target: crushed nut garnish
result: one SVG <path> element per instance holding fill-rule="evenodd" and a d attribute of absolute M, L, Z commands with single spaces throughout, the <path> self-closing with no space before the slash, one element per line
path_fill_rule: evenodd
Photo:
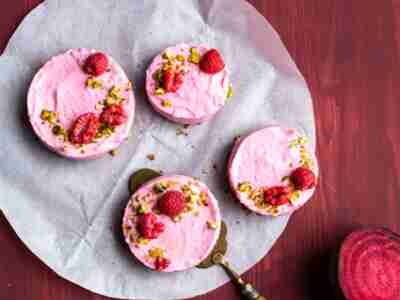
<path fill-rule="evenodd" d="M 149 249 L 148 253 L 151 258 L 160 258 L 164 257 L 165 252 L 164 249 L 158 247 L 154 247 L 154 248 Z"/>
<path fill-rule="evenodd" d="M 199 197 L 199 201 L 201 205 L 206 206 L 208 206 L 208 196 L 206 192 L 201 192 Z"/>
<path fill-rule="evenodd" d="M 200 53 L 199 53 L 197 49 L 193 47 L 194 48 L 190 48 L 190 55 L 188 59 L 188 61 L 194 64 L 199 64 L 201 59 Z"/>
<path fill-rule="evenodd" d="M 118 150 L 116 149 L 114 149 L 110 151 L 110 155 L 112 156 L 116 156 L 118 154 Z"/>
<path fill-rule="evenodd" d="M 253 189 L 251 183 L 247 182 L 242 182 L 244 183 L 240 183 L 238 187 L 239 192 L 244 193 L 251 193 L 251 192 Z"/>
<path fill-rule="evenodd" d="M 155 95 L 160 96 L 165 94 L 165 90 L 162 88 L 160 87 L 155 90 Z"/>
<path fill-rule="evenodd" d="M 154 192 L 159 193 L 161 193 L 167 190 L 167 187 L 165 183 L 161 182 L 158 183 L 153 186 L 153 188 Z"/>
<path fill-rule="evenodd" d="M 112 135 L 114 133 L 115 129 L 111 127 L 104 123 L 102 123 L 99 128 L 97 132 L 95 137 L 96 139 L 100 139 L 104 137 L 108 137 Z"/>
<path fill-rule="evenodd" d="M 140 203 L 136 210 L 137 213 L 140 214 L 144 214 L 148 212 L 149 212 L 150 209 L 149 208 L 145 203 Z"/>
<path fill-rule="evenodd" d="M 184 129 L 179 127 L 179 128 L 176 129 L 176 135 L 178 136 L 185 135 L 183 136 L 188 136 L 188 134 L 185 130 L 184 132 Z"/>
<path fill-rule="evenodd" d="M 53 134 L 57 136 L 64 136 L 65 138 L 66 133 L 64 129 L 64 128 L 59 125 L 55 125 L 52 129 Z"/>
<path fill-rule="evenodd" d="M 54 124 L 57 120 L 57 116 L 55 112 L 47 110 L 42 110 L 41 114 L 41 118 L 42 120 L 47 122 L 51 124 Z"/>
<path fill-rule="evenodd" d="M 153 161 L 155 160 L 155 155 L 153 154 L 149 154 L 146 156 L 148 160 Z"/>
<path fill-rule="evenodd" d="M 185 56 L 181 54 L 178 54 L 176 57 L 176 59 L 180 62 L 185 62 Z"/>
<path fill-rule="evenodd" d="M 301 195 L 300 191 L 296 190 L 295 192 L 294 190 L 290 196 L 290 199 L 289 199 L 292 204 L 293 204 L 299 199 Z"/>
<path fill-rule="evenodd" d="M 213 229 L 214 230 L 218 228 L 218 223 L 214 221 L 209 221 L 211 220 L 207 221 L 207 225 L 209 229 Z"/>
<path fill-rule="evenodd" d="M 142 245 L 148 245 L 150 241 L 151 240 L 146 239 L 142 237 L 138 237 L 136 240 L 137 244 Z"/>
<path fill-rule="evenodd" d="M 126 91 L 134 90 L 133 89 L 133 82 L 132 81 L 128 81 Z"/>
<path fill-rule="evenodd" d="M 226 98 L 226 102 L 228 102 L 231 97 L 233 97 L 234 93 L 233 92 L 233 87 L 231 83 L 228 88 L 228 90 Z"/>
<path fill-rule="evenodd" d="M 94 77 L 89 77 L 86 82 L 86 87 L 96 90 L 98 89 L 102 89 L 103 88 L 103 84 L 102 80 L 98 79 Z"/>
<path fill-rule="evenodd" d="M 164 99 L 162 102 L 162 106 L 168 108 L 172 107 L 172 102 L 170 100 Z"/>

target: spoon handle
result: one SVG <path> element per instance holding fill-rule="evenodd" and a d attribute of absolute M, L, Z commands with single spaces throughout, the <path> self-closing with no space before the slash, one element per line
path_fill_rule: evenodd
<path fill-rule="evenodd" d="M 218 263 L 218 264 L 224 268 L 224 269 L 233 280 L 235 283 L 240 289 L 242 294 L 246 299 L 251 300 L 266 300 L 266 298 L 260 295 L 256 289 L 249 283 L 244 282 L 240 275 L 231 268 L 228 262 L 224 259 L 220 259 Z"/>

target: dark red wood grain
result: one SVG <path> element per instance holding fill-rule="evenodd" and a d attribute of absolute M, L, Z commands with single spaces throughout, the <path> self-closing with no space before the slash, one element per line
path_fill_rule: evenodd
<path fill-rule="evenodd" d="M 318 135 L 318 151 L 321 168 L 321 181 L 314 199 L 291 219 L 289 226 L 267 257 L 244 276 L 270 299 L 288 300 L 323 299 L 336 299 L 329 285 L 328 272 L 330 251 L 339 245 L 342 238 L 353 229 L 365 225 L 382 225 L 400 233 L 400 128 L 400 85 L 397 81 L 400 76 L 400 2 L 396 0 L 375 1 L 355 0 L 250 0 L 252 4 L 269 20 L 278 32 L 307 80 L 313 96 Z M 77 299 L 84 300 L 107 299 L 82 289 L 60 278 L 31 254 L 17 237 L 3 217 L 0 221 L 0 242 L 2 246 L 0 258 L 0 299 L 14 300 L 27 299 L 54 300 Z M 38 4 L 40 0 L 2 0 L 0 4 L 0 47 L 4 47 L 8 39 L 25 14 Z M 230 283 L 196 300 L 240 299 L 239 294 Z"/>

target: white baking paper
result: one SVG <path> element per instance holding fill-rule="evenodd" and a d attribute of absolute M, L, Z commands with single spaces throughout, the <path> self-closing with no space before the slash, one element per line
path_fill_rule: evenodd
<path fill-rule="evenodd" d="M 49 0 L 32 11 L 16 31 L 0 61 L 0 126 L 1 130 L 0 149 L 0 207 L 19 236 L 33 252 L 59 275 L 91 291 L 116 298 L 153 299 L 172 299 L 192 297 L 217 288 L 229 280 L 223 271 L 217 267 L 205 270 L 195 269 L 174 274 L 161 274 L 147 270 L 136 262 L 123 241 L 120 227 L 122 212 L 128 200 L 128 177 L 139 168 L 147 167 L 162 170 L 166 173 L 191 175 L 202 179 L 216 195 L 229 230 L 229 259 L 239 272 L 245 272 L 265 255 L 285 228 L 289 217 L 269 218 L 248 214 L 227 194 L 226 161 L 234 137 L 269 124 L 282 124 L 295 127 L 309 135 L 314 145 L 314 123 L 311 97 L 305 82 L 275 31 L 257 11 L 243 0 Z M 97 48 L 110 54 L 120 62 L 134 83 L 137 106 L 136 116 L 130 140 L 123 145 L 117 157 L 108 156 L 94 161 L 70 161 L 50 152 L 37 140 L 28 124 L 26 116 L 26 93 L 34 74 L 51 56 L 75 47 Z M 235 95 L 230 103 L 212 120 L 202 125 L 187 129 L 189 136 L 175 135 L 178 126 L 163 119 L 150 108 L 144 93 L 145 70 L 154 56 L 167 47 L 182 42 L 197 44 L 204 43 L 220 49 L 231 71 Z M 147 154 L 155 154 L 155 161 L 146 160 Z"/>

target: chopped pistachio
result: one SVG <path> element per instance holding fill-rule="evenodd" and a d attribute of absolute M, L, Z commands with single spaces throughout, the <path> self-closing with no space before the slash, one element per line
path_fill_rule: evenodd
<path fill-rule="evenodd" d="M 136 212 L 139 214 L 144 214 L 148 212 L 149 211 L 149 207 L 144 203 L 140 203 L 138 207 L 137 208 Z"/>
<path fill-rule="evenodd" d="M 111 136 L 114 132 L 114 128 L 110 127 L 109 128 L 106 124 L 102 123 L 97 133 L 96 134 L 95 138 L 98 139 L 105 137 L 107 137 Z"/>
<path fill-rule="evenodd" d="M 99 111 L 103 110 L 104 106 L 103 104 L 99 103 L 98 102 L 95 106 L 95 109 Z"/>
<path fill-rule="evenodd" d="M 114 149 L 110 151 L 110 155 L 112 156 L 116 156 L 118 154 L 118 150 L 116 149 Z"/>
<path fill-rule="evenodd" d="M 292 193 L 290 197 L 290 202 L 293 203 L 294 203 L 299 199 L 301 195 L 300 191 L 297 190 L 293 192 Z"/>
<path fill-rule="evenodd" d="M 98 79 L 94 77 L 89 77 L 86 82 L 86 87 L 93 89 L 102 89 L 103 85 L 103 84 L 102 80 Z"/>
<path fill-rule="evenodd" d="M 289 180 L 291 178 L 288 176 L 283 176 L 281 180 L 281 182 L 285 182 Z"/>
<path fill-rule="evenodd" d="M 227 97 L 226 95 L 226 100 L 229 100 L 232 96 L 233 98 L 234 93 L 233 92 L 233 87 L 231 83 L 228 88 Z"/>
<path fill-rule="evenodd" d="M 174 55 L 169 51 L 167 50 L 162 54 L 162 58 L 169 60 L 170 60 L 174 59 Z"/>
<path fill-rule="evenodd" d="M 146 156 L 148 160 L 152 161 L 155 160 L 155 155 L 153 154 L 149 154 Z"/>
<path fill-rule="evenodd" d="M 242 182 L 244 183 L 240 183 L 238 188 L 239 192 L 244 193 L 250 193 L 252 191 L 252 187 L 250 183 L 248 182 Z"/>
<path fill-rule="evenodd" d="M 188 59 L 188 61 L 194 64 L 199 64 L 201 59 L 200 53 L 199 53 L 197 49 L 193 47 L 194 48 L 190 48 L 190 55 Z"/>
<path fill-rule="evenodd" d="M 139 245 L 145 245 L 149 244 L 150 240 L 146 239 L 142 237 L 138 237 L 136 241 Z"/>
<path fill-rule="evenodd" d="M 120 92 L 120 88 L 119 88 L 115 86 L 113 86 L 109 91 L 108 96 L 116 100 L 120 100 L 121 98 Z"/>
<path fill-rule="evenodd" d="M 133 89 L 133 85 L 132 81 L 128 81 L 126 90 L 129 91 Z"/>
<path fill-rule="evenodd" d="M 107 97 L 104 102 L 104 103 L 106 106 L 110 106 L 118 103 L 118 100 L 115 99 L 111 97 L 107 96 Z"/>
<path fill-rule="evenodd" d="M 153 188 L 154 192 L 158 193 L 162 193 L 162 192 L 166 191 L 167 187 L 165 183 L 161 182 L 158 183 L 153 186 Z"/>
<path fill-rule="evenodd" d="M 180 215 L 176 216 L 172 219 L 175 223 L 182 221 L 180 220 L 182 220 L 182 216 Z"/>
<path fill-rule="evenodd" d="M 162 106 L 168 108 L 172 107 L 172 102 L 170 100 L 166 99 L 165 98 L 162 102 Z"/>
<path fill-rule="evenodd" d="M 63 128 L 59 125 L 55 125 L 52 129 L 53 134 L 57 136 L 64 136 L 66 134 L 64 128 Z"/>
<path fill-rule="evenodd" d="M 185 56 L 181 54 L 178 54 L 176 57 L 176 59 L 180 62 L 184 62 L 185 60 Z"/>
<path fill-rule="evenodd" d="M 200 204 L 204 206 L 208 206 L 208 196 L 206 192 L 201 192 L 200 195 Z"/>
<path fill-rule="evenodd" d="M 195 207 L 194 203 L 189 202 L 189 203 L 186 204 L 186 211 L 191 212 L 189 211 L 193 211 Z"/>
<path fill-rule="evenodd" d="M 154 74 L 153 72 L 153 79 L 159 84 L 157 85 L 161 85 L 161 84 L 163 80 L 163 74 L 162 69 L 157 70 Z"/>
<path fill-rule="evenodd" d="M 209 229 L 213 229 L 214 230 L 218 228 L 218 223 L 214 221 L 209 220 L 208 222 L 207 220 L 207 225 Z"/>
<path fill-rule="evenodd" d="M 155 91 L 155 95 L 160 96 L 165 94 L 165 90 L 164 89 L 159 87 L 159 89 L 158 87 Z"/>
<path fill-rule="evenodd" d="M 51 124 L 55 123 L 57 118 L 55 112 L 47 110 L 42 110 L 41 114 L 41 118 L 42 120 L 47 122 Z"/>
<path fill-rule="evenodd" d="M 164 249 L 157 247 L 156 247 L 149 249 L 149 253 L 148 251 L 150 257 L 153 258 L 160 258 L 164 257 L 164 253 L 165 253 Z"/>

